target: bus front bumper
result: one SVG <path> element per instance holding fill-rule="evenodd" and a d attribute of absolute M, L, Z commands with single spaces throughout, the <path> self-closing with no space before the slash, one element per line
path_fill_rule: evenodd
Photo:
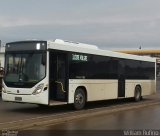
<path fill-rule="evenodd" d="M 28 103 L 37 104 L 41 104 L 48 105 L 48 94 L 42 93 L 36 95 L 30 94 L 32 95 L 19 95 L 13 94 L 3 93 L 2 91 L 2 100 L 5 101 L 9 102 L 24 103 Z"/>

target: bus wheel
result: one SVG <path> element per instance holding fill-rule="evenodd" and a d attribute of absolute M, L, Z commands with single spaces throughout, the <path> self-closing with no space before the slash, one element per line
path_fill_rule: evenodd
<path fill-rule="evenodd" d="M 141 87 L 140 86 L 136 86 L 135 89 L 135 93 L 134 98 L 136 102 L 140 101 L 142 97 L 141 96 Z"/>
<path fill-rule="evenodd" d="M 83 89 L 79 88 L 77 89 L 76 89 L 74 97 L 74 108 L 77 110 L 79 110 L 83 109 L 86 103 L 86 97 Z"/>

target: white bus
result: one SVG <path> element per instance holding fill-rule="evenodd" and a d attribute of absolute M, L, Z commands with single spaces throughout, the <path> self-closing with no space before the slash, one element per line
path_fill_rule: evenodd
<path fill-rule="evenodd" d="M 93 101 L 113 99 L 126 98 L 134 97 L 137 102 L 145 95 L 150 95 L 156 93 L 156 59 L 149 57 L 139 56 L 120 53 L 100 49 L 95 46 L 91 45 L 60 40 L 56 40 L 54 41 L 22 41 L 7 43 L 5 51 L 5 73 L 2 92 L 2 99 L 6 101 L 24 103 L 32 103 L 42 105 L 50 105 L 73 104 L 76 109 L 81 109 L 85 106 L 86 102 Z"/>

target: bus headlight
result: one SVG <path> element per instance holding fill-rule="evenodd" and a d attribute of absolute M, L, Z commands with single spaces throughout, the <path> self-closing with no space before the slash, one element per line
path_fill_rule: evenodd
<path fill-rule="evenodd" d="M 43 89 L 44 85 L 43 83 L 41 84 L 39 84 L 36 88 L 32 94 L 35 95 L 41 93 Z"/>

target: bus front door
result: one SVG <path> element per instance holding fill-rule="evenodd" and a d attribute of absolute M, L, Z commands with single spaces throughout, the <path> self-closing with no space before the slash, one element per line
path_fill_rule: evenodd
<path fill-rule="evenodd" d="M 66 87 L 67 89 L 66 84 L 67 80 L 66 76 L 67 71 L 66 67 L 67 63 L 67 59 L 66 54 L 61 53 L 57 53 L 53 52 L 55 53 L 50 53 L 50 100 L 62 101 L 66 101 L 67 100 L 66 97 Z"/>

